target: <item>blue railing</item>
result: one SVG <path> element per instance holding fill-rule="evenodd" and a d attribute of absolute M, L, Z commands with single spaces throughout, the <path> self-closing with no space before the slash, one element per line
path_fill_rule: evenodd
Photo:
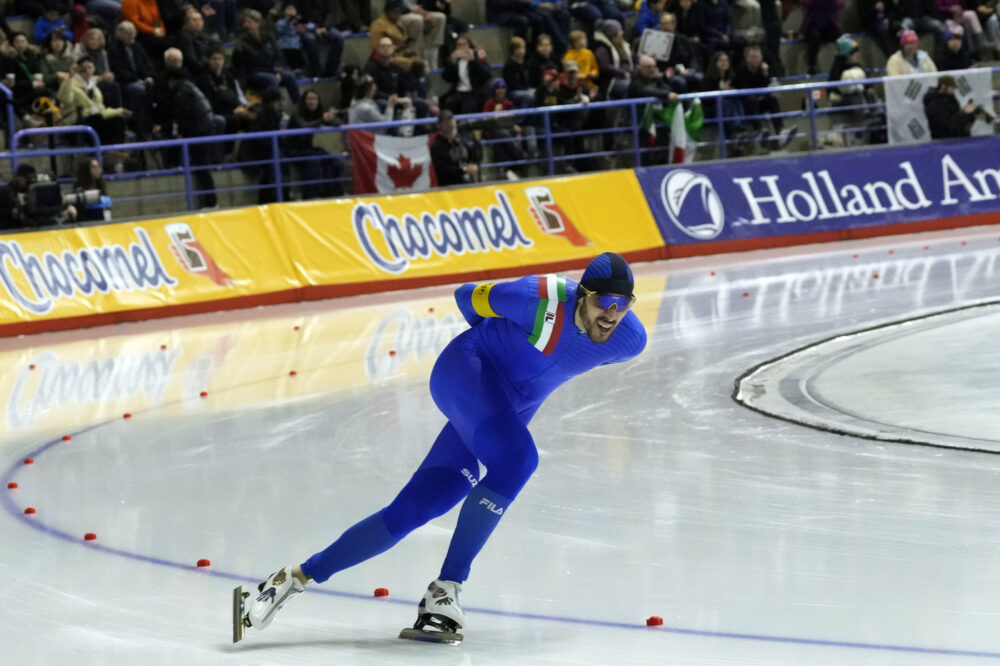
<path fill-rule="evenodd" d="M 152 154 L 161 149 L 180 149 L 180 165 L 131 173 L 107 173 L 106 180 L 121 182 L 140 179 L 183 176 L 183 191 L 167 191 L 150 195 L 116 194 L 115 201 L 120 205 L 141 200 L 182 199 L 184 204 L 166 213 L 196 210 L 198 196 L 208 193 L 195 188 L 194 173 L 205 170 L 217 173 L 228 169 L 270 170 L 273 181 L 213 189 L 218 195 L 238 191 L 273 190 L 273 201 L 285 201 L 288 188 L 315 185 L 323 181 L 296 178 L 288 167 L 324 157 L 313 155 L 290 157 L 281 154 L 281 139 L 297 136 L 342 133 L 354 128 L 370 131 L 396 131 L 409 125 L 426 132 L 436 119 L 426 118 L 358 125 L 273 131 L 102 145 L 92 128 L 84 126 L 24 129 L 11 133 L 11 149 L 0 154 L 0 161 L 10 161 L 12 171 L 21 159 L 67 155 L 95 155 L 100 159 L 112 152 Z M 530 175 L 554 175 L 586 160 L 606 160 L 599 168 L 632 167 L 667 157 L 665 145 L 645 146 L 639 122 L 646 104 L 658 102 L 650 97 L 457 116 L 466 135 L 512 121 L 524 128 L 521 136 L 485 136 L 481 143 L 487 151 L 479 172 L 494 169 L 501 180 L 506 169 L 530 169 Z M 813 82 L 749 90 L 737 90 L 682 94 L 679 99 L 714 103 L 714 114 L 705 116 L 705 135 L 698 148 L 710 151 L 710 157 L 728 158 L 737 137 L 727 136 L 723 99 L 765 94 L 785 98 L 785 111 L 778 114 L 743 115 L 739 121 L 767 123 L 776 116 L 799 127 L 803 121 L 807 126 L 808 150 L 819 150 L 823 136 L 859 131 L 861 126 L 827 127 L 823 119 L 831 114 L 884 109 L 884 103 L 829 107 L 817 104 L 814 93 L 850 85 L 881 86 L 881 77 L 847 82 Z M 269 158 L 245 162 L 227 161 L 216 164 L 192 164 L 191 147 L 206 144 L 228 144 L 251 140 L 267 140 L 271 146 Z M 19 149 L 21 140 L 39 136 L 55 136 L 82 133 L 90 136 L 93 146 L 58 146 L 46 149 Z M 505 160 L 500 157 L 504 143 L 532 147 L 522 159 Z M 13 111 L 8 103 L 8 121 L 13 128 Z M 0 90 L 10 98 L 10 91 L 0 84 Z M 351 181 L 348 175 L 339 179 L 343 184 Z M 660 132 L 669 133 L 669 128 L 660 128 Z"/>

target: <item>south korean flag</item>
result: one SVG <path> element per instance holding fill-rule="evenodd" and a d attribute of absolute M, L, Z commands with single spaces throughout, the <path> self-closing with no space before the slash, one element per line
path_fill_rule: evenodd
<path fill-rule="evenodd" d="M 888 77 L 883 78 L 886 100 L 886 109 L 889 144 L 902 144 L 928 142 L 931 138 L 923 102 L 926 93 L 938 85 L 938 78 L 946 73 L 954 77 L 957 85 L 955 95 L 962 107 L 971 100 L 987 109 L 993 109 L 992 100 L 991 70 L 986 68 Z M 978 121 L 972 128 L 972 135 L 993 134 L 992 126 Z"/>

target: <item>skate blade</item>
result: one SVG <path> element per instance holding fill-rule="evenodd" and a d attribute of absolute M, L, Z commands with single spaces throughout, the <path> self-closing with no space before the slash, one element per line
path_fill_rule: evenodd
<path fill-rule="evenodd" d="M 463 634 L 457 633 L 438 631 L 427 631 L 410 628 L 405 628 L 400 633 L 398 638 L 419 641 L 453 645 L 461 643 L 464 638 Z"/>
<path fill-rule="evenodd" d="M 233 609 L 232 613 L 233 631 L 233 643 L 237 643 L 243 639 L 245 634 L 245 627 L 243 621 L 243 602 L 245 590 L 243 586 L 237 586 L 233 592 Z"/>

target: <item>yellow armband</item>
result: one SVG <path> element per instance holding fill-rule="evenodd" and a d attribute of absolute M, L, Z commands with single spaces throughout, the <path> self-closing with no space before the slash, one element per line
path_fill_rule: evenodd
<path fill-rule="evenodd" d="M 472 291 L 471 301 L 473 308 L 477 314 L 483 317 L 500 317 L 491 307 L 489 303 L 489 294 L 495 283 L 480 284 Z"/>

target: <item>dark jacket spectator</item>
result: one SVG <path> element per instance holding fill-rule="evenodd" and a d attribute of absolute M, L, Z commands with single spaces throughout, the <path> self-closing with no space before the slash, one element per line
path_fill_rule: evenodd
<path fill-rule="evenodd" d="M 341 158 L 314 144 L 314 134 L 291 135 L 285 138 L 281 153 L 293 158 L 306 157 L 310 159 L 294 161 L 293 166 L 298 172 L 301 180 L 306 183 L 302 185 L 303 199 L 338 196 L 343 193 L 342 187 L 338 180 L 343 171 L 343 162 Z M 338 124 L 336 109 L 324 109 L 318 94 L 312 90 L 307 90 L 303 95 L 296 112 L 290 119 L 289 129 L 317 128 Z"/>
<path fill-rule="evenodd" d="M 176 36 L 176 44 L 183 54 L 185 66 L 193 78 L 197 78 L 205 69 L 208 58 L 213 48 L 219 46 L 218 41 L 212 38 L 203 31 L 204 19 L 200 12 L 195 9 L 191 8 L 187 13 L 184 25 Z"/>
<path fill-rule="evenodd" d="M 528 75 L 531 88 L 536 88 L 540 85 L 543 73 L 549 70 L 553 69 L 558 72 L 562 70 L 561 61 L 554 53 L 551 38 L 547 35 L 539 35 L 536 39 L 536 47 L 534 52 L 527 59 L 525 65 L 528 71 Z"/>
<path fill-rule="evenodd" d="M 702 40 L 710 52 L 721 49 L 733 51 L 739 48 L 734 38 L 732 7 L 728 0 L 698 0 L 697 4 L 702 6 L 703 22 Z"/>
<path fill-rule="evenodd" d="M 485 89 L 492 77 L 490 68 L 482 54 L 477 52 L 466 35 L 458 35 L 455 50 L 450 54 L 441 77 L 450 84 L 449 90 L 440 98 L 441 106 L 455 113 L 474 113 L 479 111 L 488 95 Z"/>
<path fill-rule="evenodd" d="M 672 101 L 676 96 L 658 68 L 655 60 L 649 56 L 641 56 L 639 63 L 638 71 L 631 79 L 628 90 L 628 97 L 634 98 L 654 97 L 665 102 Z"/>
<path fill-rule="evenodd" d="M 454 185 L 473 182 L 478 174 L 478 166 L 473 160 L 474 155 L 465 141 L 457 131 L 457 125 L 452 113 L 442 109 L 438 124 L 440 131 L 430 149 L 431 157 L 439 186 Z"/>
<path fill-rule="evenodd" d="M 220 47 L 209 56 L 207 67 L 198 78 L 196 82 L 210 103 L 214 114 L 222 116 L 226 123 L 226 133 L 236 133 L 239 129 L 239 116 L 247 111 L 241 99 L 239 86 L 231 70 L 225 66 L 225 57 Z"/>
<path fill-rule="evenodd" d="M 108 48 L 108 59 L 111 70 L 115 77 L 115 81 L 121 86 L 126 86 L 130 83 L 155 77 L 156 71 L 152 62 L 142 45 L 137 42 L 127 45 L 119 40 L 114 40 Z"/>
<path fill-rule="evenodd" d="M 970 69 L 974 63 L 971 52 L 965 48 L 963 41 L 963 35 L 961 31 L 952 29 L 947 34 L 947 38 L 939 50 L 934 60 L 939 71 Z"/>
<path fill-rule="evenodd" d="M 600 29 L 595 32 L 593 50 L 599 69 L 598 87 L 601 95 L 617 99 L 626 96 L 628 88 L 628 80 L 633 69 L 631 48 L 625 40 L 621 24 L 613 19 L 602 22 Z"/>
<path fill-rule="evenodd" d="M 938 87 L 928 91 L 923 100 L 931 136 L 935 139 L 967 137 L 977 116 L 985 117 L 986 114 L 971 101 L 962 108 L 954 94 L 956 87 L 955 79 L 947 74 L 939 78 Z"/>

